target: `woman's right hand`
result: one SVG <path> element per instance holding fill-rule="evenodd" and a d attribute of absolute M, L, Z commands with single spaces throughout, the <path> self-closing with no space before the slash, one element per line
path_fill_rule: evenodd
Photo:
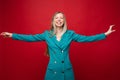
<path fill-rule="evenodd" d="M 0 35 L 6 38 L 11 38 L 12 37 L 12 33 L 6 32 L 2 32 Z"/>

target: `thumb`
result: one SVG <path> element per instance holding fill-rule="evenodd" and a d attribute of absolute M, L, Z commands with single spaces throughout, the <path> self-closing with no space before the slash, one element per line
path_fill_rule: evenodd
<path fill-rule="evenodd" d="M 117 30 L 112 30 L 112 32 L 115 32 Z"/>

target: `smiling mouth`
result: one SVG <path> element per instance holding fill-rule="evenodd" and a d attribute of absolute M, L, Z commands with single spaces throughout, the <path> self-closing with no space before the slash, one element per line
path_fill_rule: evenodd
<path fill-rule="evenodd" d="M 61 25 L 63 23 L 61 22 L 56 22 L 56 24 Z"/>

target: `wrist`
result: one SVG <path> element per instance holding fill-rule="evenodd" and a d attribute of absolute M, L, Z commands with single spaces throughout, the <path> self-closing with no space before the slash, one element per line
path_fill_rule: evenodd
<path fill-rule="evenodd" d="M 11 36 L 14 34 L 10 33 L 9 37 L 13 37 Z"/>
<path fill-rule="evenodd" d="M 107 37 L 110 33 L 107 32 L 104 33 Z"/>

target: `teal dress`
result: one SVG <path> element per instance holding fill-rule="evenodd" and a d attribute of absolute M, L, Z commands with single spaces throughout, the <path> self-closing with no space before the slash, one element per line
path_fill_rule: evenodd
<path fill-rule="evenodd" d="M 91 42 L 101 40 L 106 38 L 104 37 L 106 37 L 104 33 L 99 34 L 90 36 L 86 36 L 78 34 L 77 35 L 74 31 L 70 30 L 67 30 L 62 36 L 60 41 L 57 40 L 55 35 L 51 35 L 52 31 L 46 31 L 40 34 L 31 35 L 19 34 L 13 33 L 13 34 L 12 38 L 16 40 L 21 40 L 29 42 L 40 41 L 45 41 L 47 43 L 49 52 L 50 59 L 48 65 L 45 76 L 45 80 L 74 80 L 74 74 L 73 70 L 72 65 L 69 58 L 69 51 L 70 45 L 72 41 L 79 42 Z"/>

